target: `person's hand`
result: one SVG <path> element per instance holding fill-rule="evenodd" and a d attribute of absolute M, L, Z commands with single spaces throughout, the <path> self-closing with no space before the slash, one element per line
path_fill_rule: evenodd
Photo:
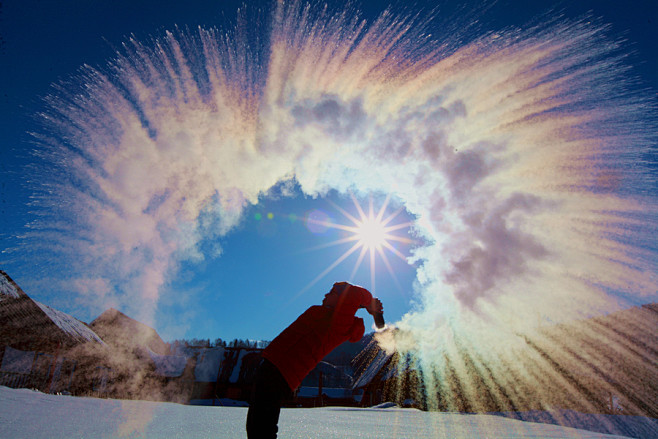
<path fill-rule="evenodd" d="M 378 299 L 377 298 L 373 298 L 368 306 L 365 307 L 368 313 L 374 316 L 375 314 L 384 312 L 383 311 L 383 306 L 382 302 Z"/>

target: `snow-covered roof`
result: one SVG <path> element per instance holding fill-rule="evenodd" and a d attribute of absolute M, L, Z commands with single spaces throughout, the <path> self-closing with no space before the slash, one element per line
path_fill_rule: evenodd
<path fill-rule="evenodd" d="M 395 367 L 389 367 L 387 371 L 382 375 L 382 381 L 386 381 L 390 379 L 395 377 L 399 377 L 400 375 L 410 371 L 413 369 L 412 362 L 412 357 L 408 354 L 406 355 L 400 355 L 396 363 Z"/>
<path fill-rule="evenodd" d="M 147 347 L 157 354 L 164 355 L 167 353 L 167 347 L 155 329 L 130 317 L 118 310 L 110 307 L 90 323 L 91 329 L 102 337 L 107 344 L 114 346 L 123 346 L 124 348 Z"/>
<path fill-rule="evenodd" d="M 239 382 L 245 365 L 244 360 L 249 354 L 260 353 L 262 349 L 244 348 L 229 348 L 215 347 L 213 348 L 206 348 L 198 350 L 195 369 L 195 380 L 198 382 L 215 382 L 219 379 L 225 380 L 229 383 L 235 384 Z M 255 365 L 247 359 L 248 364 L 246 368 L 251 368 Z M 246 373 L 251 373 L 252 369 Z"/>
<path fill-rule="evenodd" d="M 16 286 L 10 280 L 4 272 L 0 271 L 0 301 L 8 298 L 17 299 L 21 297 L 21 296 Z"/>
<path fill-rule="evenodd" d="M 204 349 L 199 352 L 195 369 L 195 380 L 201 382 L 215 382 L 217 379 L 219 368 L 224 358 L 225 349 L 221 347 L 212 348 Z"/>
<path fill-rule="evenodd" d="M 388 361 L 392 356 L 392 354 L 387 354 L 385 350 L 380 349 L 367 367 L 361 375 L 355 382 L 352 389 L 356 389 L 368 385 L 375 377 L 380 370 L 385 366 Z"/>
<path fill-rule="evenodd" d="M 63 312 L 36 301 L 29 297 L 11 278 L 8 274 L 0 269 L 0 301 L 4 318 L 13 323 L 14 327 L 23 329 L 11 335 L 11 340 L 20 340 L 40 343 L 46 340 L 53 342 L 62 342 L 67 344 L 92 341 L 104 344 L 103 340 L 90 328 L 86 324 Z M 52 323 L 64 333 L 65 337 L 61 338 L 57 330 L 53 334 L 53 329 L 50 323 Z"/>
<path fill-rule="evenodd" d="M 259 352 L 253 350 L 241 349 L 239 355 L 237 362 L 235 366 L 232 371 L 229 381 L 231 383 L 237 383 L 240 375 L 242 365 L 242 361 L 245 355 L 250 354 L 248 353 Z"/>
<path fill-rule="evenodd" d="M 330 398 L 339 399 L 352 398 L 353 394 L 351 389 L 339 388 L 332 388 L 322 387 L 322 394 Z M 319 392 L 319 387 L 311 387 L 303 386 L 298 389 L 297 394 L 298 397 L 306 398 L 310 398 L 317 397 Z"/>
<path fill-rule="evenodd" d="M 71 316 L 67 314 L 36 301 L 33 302 L 48 316 L 48 318 L 67 334 L 76 339 L 82 341 L 95 341 L 104 344 L 103 340 L 91 329 L 83 323 Z"/>
<path fill-rule="evenodd" d="M 160 355 L 147 348 L 149 354 L 156 367 L 156 373 L 161 376 L 168 377 L 178 377 L 182 375 L 187 363 L 187 357 L 174 355 Z"/>

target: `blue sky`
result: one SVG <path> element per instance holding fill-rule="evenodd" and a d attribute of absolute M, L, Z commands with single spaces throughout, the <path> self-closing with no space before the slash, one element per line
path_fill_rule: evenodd
<path fill-rule="evenodd" d="M 7 1 L 0 6 L 1 65 L 0 130 L 0 250 L 9 249 L 0 256 L 0 264 L 32 297 L 89 322 L 101 312 L 103 303 L 70 292 L 63 283 L 51 282 L 68 263 L 63 259 L 51 264 L 33 256 L 36 249 L 19 246 L 25 225 L 37 219 L 30 205 L 33 185 L 48 169 L 33 170 L 30 165 L 44 166 L 28 155 L 34 147 L 30 133 L 44 130 L 36 115 L 45 110 L 42 98 L 52 92 L 51 84 L 74 78 L 83 64 L 103 68 L 130 34 L 147 45 L 152 36 L 159 37 L 175 27 L 232 29 L 240 2 L 186 1 L 103 2 L 66 1 Z M 358 251 L 308 289 L 304 289 L 351 246 L 347 244 L 317 248 L 346 235 L 336 228 L 313 233 L 304 219 L 311 213 L 322 212 L 338 223 L 349 225 L 350 221 L 336 206 L 357 215 L 355 204 L 347 194 L 333 189 L 322 197 L 304 195 L 298 186 L 293 188 L 293 197 L 263 195 L 256 206 L 247 205 L 238 224 L 227 235 L 199 241 L 198 249 L 205 257 L 176 261 L 175 274 L 162 285 L 151 322 L 167 341 L 178 337 L 271 339 L 309 305 L 318 303 L 333 282 L 349 279 Z M 631 87 L 646 88 L 645 97 L 656 100 L 658 62 L 656 54 L 658 7 L 653 1 L 639 1 L 621 5 L 615 1 L 549 2 L 521 2 L 500 0 L 479 17 L 479 24 L 465 35 L 473 39 L 488 30 L 500 31 L 510 26 L 523 26 L 552 8 L 573 19 L 589 11 L 602 22 L 611 24 L 608 36 L 628 40 L 622 51 L 630 55 L 623 61 L 641 81 Z M 418 263 L 410 265 L 388 252 L 396 280 L 378 259 L 375 292 L 384 301 L 386 319 L 396 322 L 420 300 L 414 293 L 413 283 Z M 454 16 L 458 24 L 475 3 L 443 2 L 440 16 Z M 381 11 L 379 2 L 356 4 L 366 19 L 372 20 Z M 367 262 L 363 263 L 353 281 L 368 287 L 372 284 Z M 643 155 L 652 162 L 653 176 L 641 180 L 650 184 L 635 190 L 655 192 L 655 155 Z M 421 2 L 415 7 L 396 6 L 393 11 L 428 11 L 436 5 L 432 2 Z M 127 293 L 116 305 L 137 318 L 132 308 Z M 423 238 L 404 228 L 394 233 L 414 239 L 417 246 Z M 391 224 L 405 223 L 414 219 L 414 214 L 404 211 Z M 375 212 L 384 204 L 385 193 L 374 192 Z M 414 244 L 396 243 L 397 250 L 409 256 Z M 385 212 L 392 213 L 403 204 L 395 197 Z M 360 205 L 367 209 L 368 193 L 357 194 Z"/>

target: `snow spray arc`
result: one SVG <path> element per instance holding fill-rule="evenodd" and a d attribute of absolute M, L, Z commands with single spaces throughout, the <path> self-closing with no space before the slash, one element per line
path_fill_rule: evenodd
<path fill-rule="evenodd" d="M 54 94 L 44 120 L 50 131 L 40 138 L 40 153 L 50 165 L 39 180 L 35 202 L 44 214 L 26 239 L 55 252 L 74 252 L 72 273 L 109 286 L 107 293 L 115 302 L 134 303 L 141 318 L 158 303 L 159 290 L 181 259 L 200 258 L 201 244 L 229 232 L 239 222 L 242 209 L 278 182 L 295 179 L 305 194 L 321 195 L 327 191 L 392 192 L 418 220 L 416 229 L 430 244 L 415 251 L 414 258 L 419 263 L 416 305 L 398 324 L 397 350 L 411 353 L 424 372 L 425 388 L 458 388 L 471 408 L 479 408 L 478 388 L 500 389 L 514 367 L 514 352 L 528 345 L 527 335 L 541 322 L 558 322 L 617 309 L 625 304 L 621 298 L 655 294 L 655 202 L 642 197 L 645 171 L 634 162 L 650 147 L 655 130 L 654 103 L 624 87 L 626 71 L 620 64 L 620 47 L 605 36 L 605 29 L 587 21 L 547 21 L 542 26 L 473 35 L 469 26 L 446 26 L 442 36 L 430 35 L 433 21 L 384 13 L 369 25 L 347 10 L 334 13 L 297 2 L 275 2 L 268 35 L 252 34 L 249 26 L 238 26 L 234 34 L 200 28 L 197 32 L 170 32 L 146 45 L 131 39 L 106 69 L 84 68 L 76 90 Z M 538 374 L 553 370 L 550 354 L 536 350 L 526 365 Z M 518 403 L 522 396 L 498 391 L 491 398 Z M 567 379 L 569 391 L 578 394 L 580 388 Z"/>

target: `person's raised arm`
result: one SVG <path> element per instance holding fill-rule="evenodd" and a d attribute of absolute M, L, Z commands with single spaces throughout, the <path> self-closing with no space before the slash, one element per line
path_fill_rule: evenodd
<path fill-rule="evenodd" d="M 372 294 L 366 289 L 362 287 L 348 284 L 348 288 L 340 297 L 337 311 L 354 315 L 359 308 L 365 308 L 368 313 L 372 315 L 378 328 L 384 327 L 383 312 L 383 306 L 380 300 L 376 298 L 373 298 Z"/>
<path fill-rule="evenodd" d="M 383 313 L 383 305 L 381 301 L 377 298 L 372 298 L 370 302 L 365 308 L 369 314 L 373 315 Z"/>
<path fill-rule="evenodd" d="M 373 297 L 369 291 L 361 287 L 352 286 L 349 292 L 353 297 L 353 301 L 358 301 L 359 304 L 357 308 L 365 308 L 369 314 L 371 314 L 375 322 L 376 327 L 380 329 L 385 327 L 385 322 L 383 316 L 383 303 L 378 299 Z"/>

